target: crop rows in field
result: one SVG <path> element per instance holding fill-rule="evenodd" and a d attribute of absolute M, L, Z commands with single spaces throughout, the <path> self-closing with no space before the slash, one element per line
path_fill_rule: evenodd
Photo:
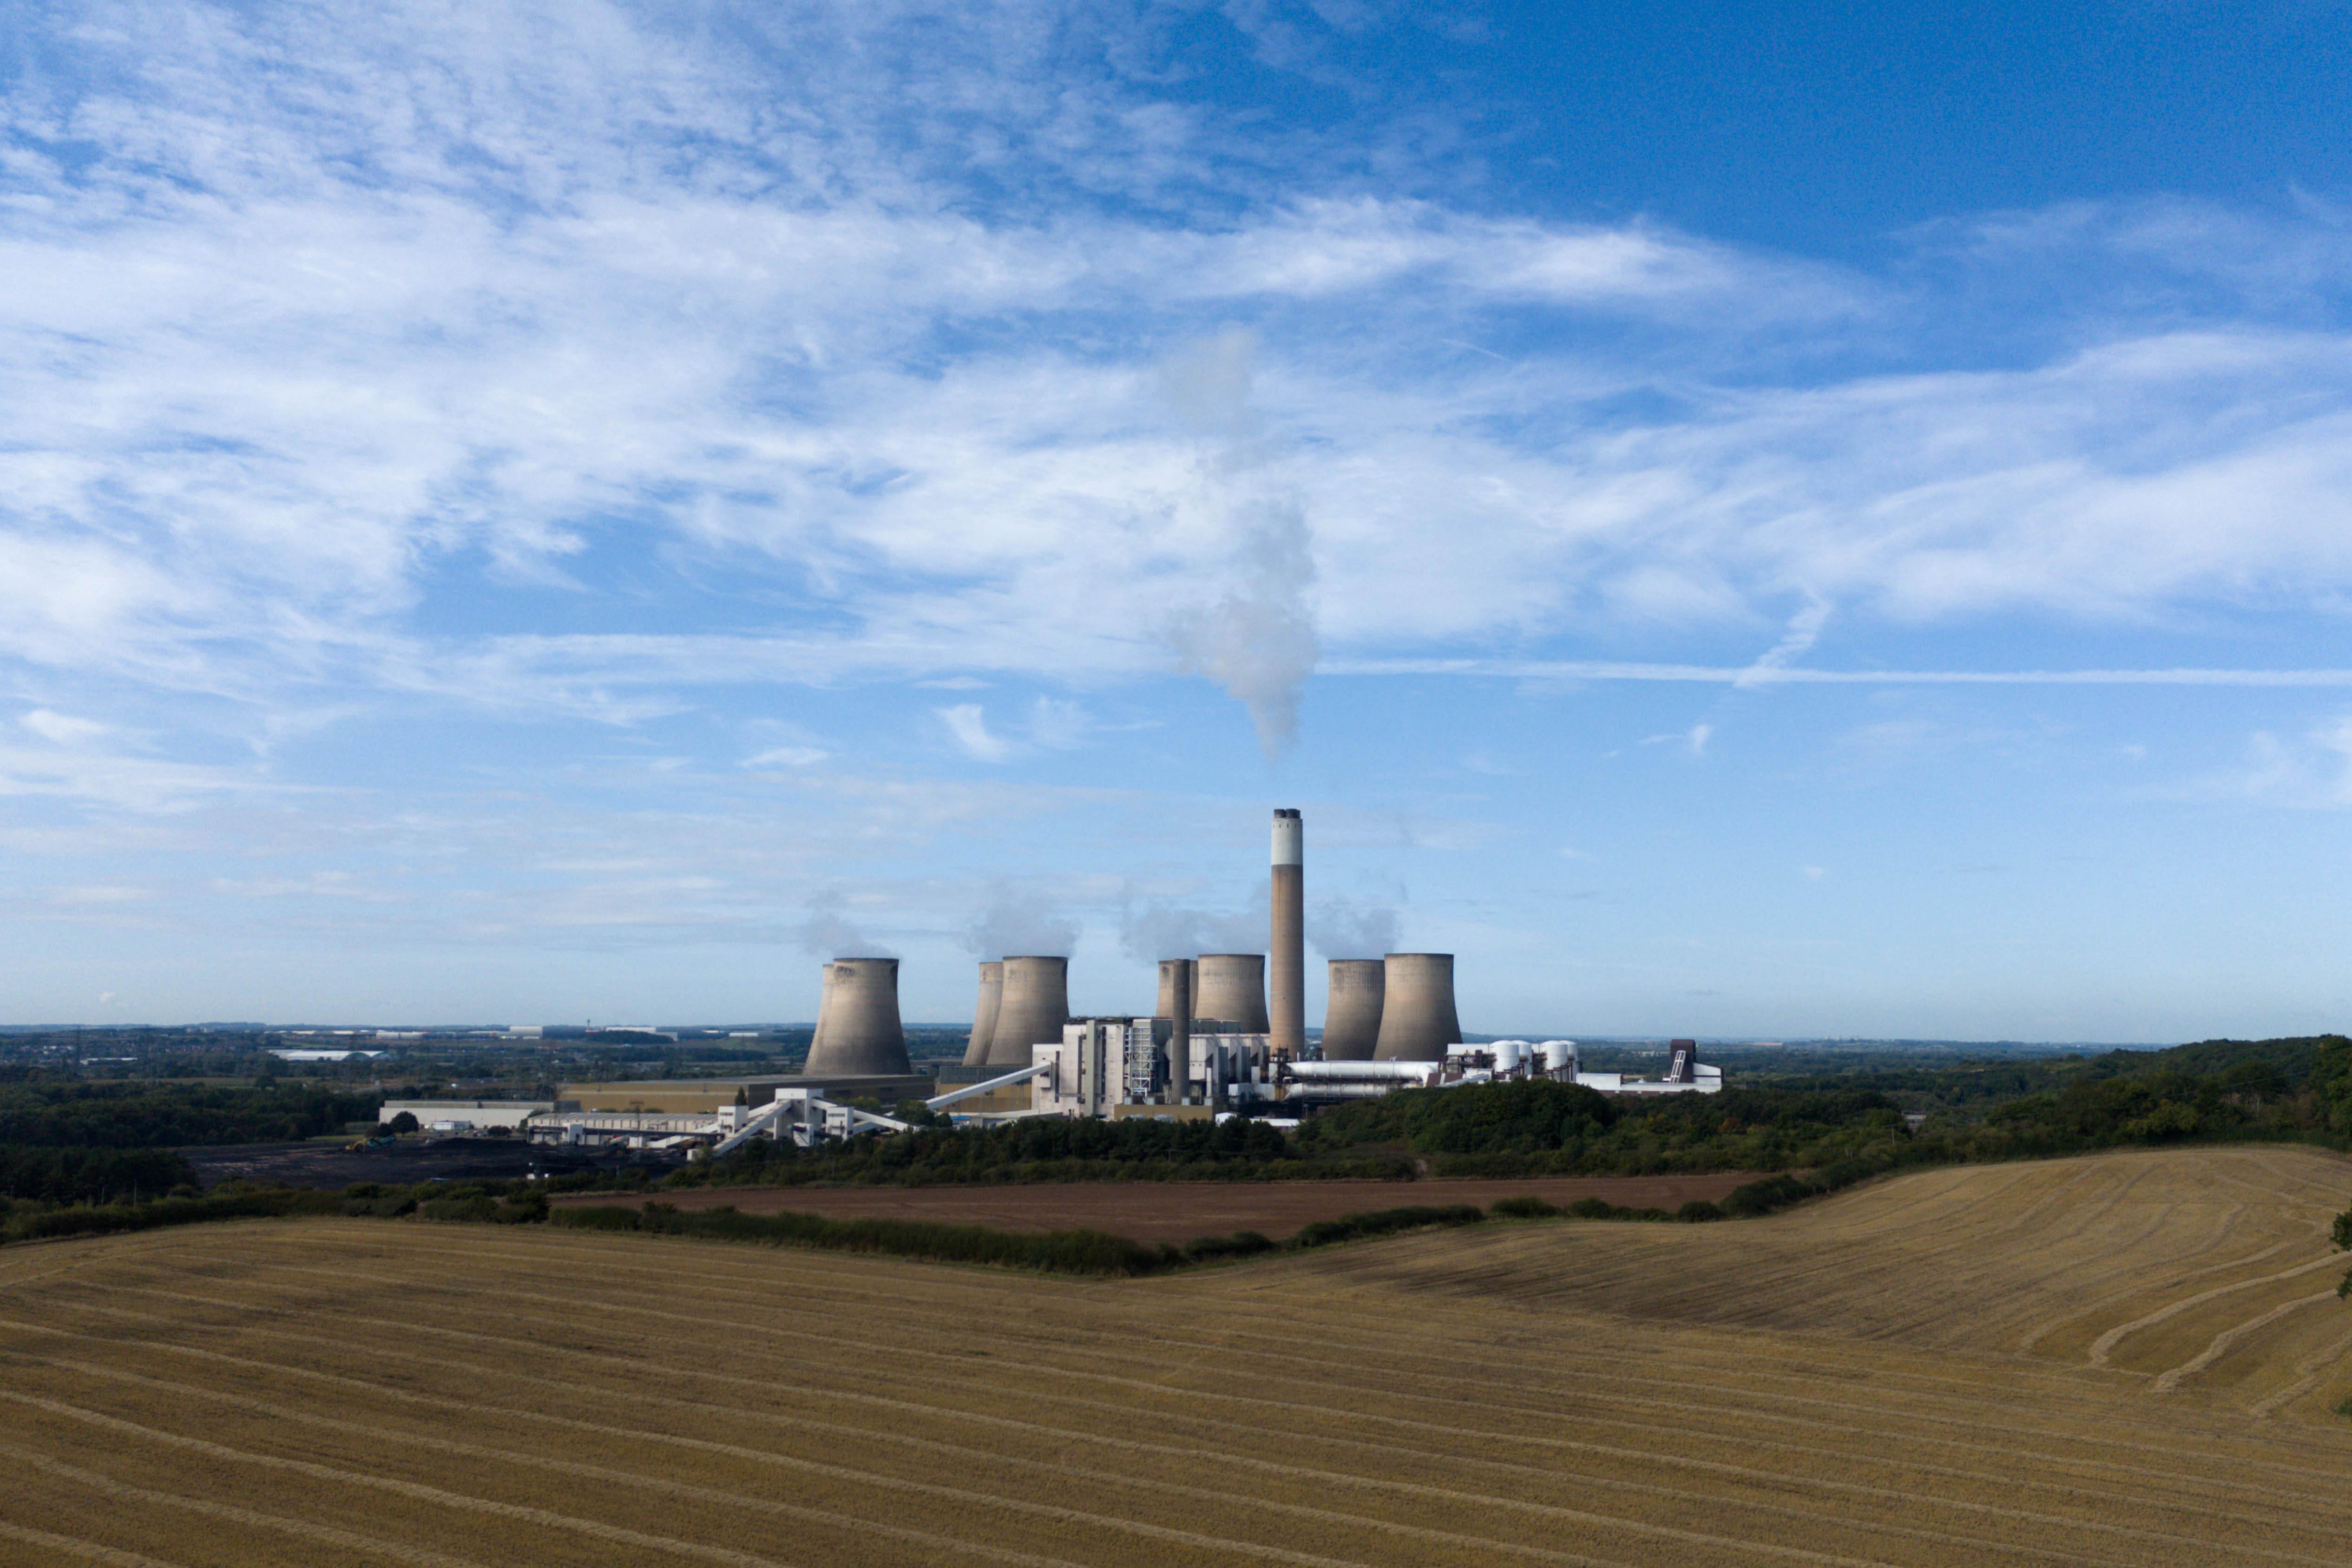
<path fill-rule="evenodd" d="M 2165 1393 L 2132 1358 L 2203 1305 L 2125 1337 L 2095 1366 L 2078 1318 L 2139 1311 L 2159 1282 L 2131 1259 L 2197 1241 L 2173 1300 L 2234 1281 L 2261 1245 L 2309 1243 L 2288 1221 L 2200 1216 L 2137 1229 L 2166 1191 L 2211 1188 L 2187 1170 L 2100 1175 L 2084 1163 L 1966 1174 L 2028 1183 L 1991 1207 L 2030 1219 L 2009 1240 L 1942 1172 L 1756 1224 L 1680 1227 L 1535 1225 L 1419 1237 L 1147 1281 L 1087 1282 L 867 1259 L 542 1229 L 322 1221 L 246 1224 L 21 1249 L 0 1260 L 0 1562 L 148 1562 L 189 1568 L 234 1563 L 1497 1563 L 1650 1564 L 2339 1563 L 2351 1511 L 2352 1434 L 2298 1418 L 2262 1419 L 2199 1390 L 2200 1379 L 2269 1342 L 2258 1332 Z M 2102 1286 L 2021 1309 L 2015 1277 L 1982 1262 L 1970 1288 L 1995 1325 L 1969 1343 L 1870 1320 L 1856 1287 L 1752 1238 L 1806 1227 L 1858 1269 L 1903 1212 L 1981 1228 L 1977 1251 L 2073 1236 Z M 1710 1269 L 1720 1298 L 1822 1302 L 1821 1322 L 1765 1327 L 1699 1323 Z M 2293 1162 L 2220 1173 L 2292 1209 L 2326 1183 Z"/>

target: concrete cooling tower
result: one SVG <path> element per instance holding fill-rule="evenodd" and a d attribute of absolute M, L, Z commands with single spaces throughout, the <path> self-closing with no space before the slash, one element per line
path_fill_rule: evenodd
<path fill-rule="evenodd" d="M 1441 1061 L 1449 1047 L 1462 1040 L 1454 991 L 1454 956 L 1450 954 L 1388 954 L 1384 960 L 1384 992 L 1374 1057 L 1376 1061 Z"/>
<path fill-rule="evenodd" d="M 1269 1050 L 1298 1061 L 1305 1056 L 1305 980 L 1303 935 L 1303 822 L 1297 810 L 1276 809 L 1273 817 L 1271 868 L 1270 997 Z"/>
<path fill-rule="evenodd" d="M 1192 1011 L 1196 1021 L 1214 1020 L 1226 1026 L 1230 1032 L 1265 1033 L 1269 1031 L 1265 980 L 1265 956 L 1256 954 L 1202 955 L 1199 958 Z"/>
<path fill-rule="evenodd" d="M 1160 1100 L 1164 1103 L 1181 1103 L 1186 1097 L 1191 1075 L 1191 1044 L 1194 961 L 1181 958 L 1160 961 L 1160 1011 L 1155 1016 L 1170 1019 L 1171 1027 L 1156 1074 L 1160 1085 Z"/>
<path fill-rule="evenodd" d="M 818 1025 L 804 1070 L 810 1075 L 874 1076 L 908 1074 L 910 1071 L 898 1000 L 898 958 L 856 957 L 839 959 L 827 966 Z"/>
<path fill-rule="evenodd" d="M 988 961 L 979 964 L 979 987 L 974 1022 L 962 1064 L 967 1066 L 977 1066 L 986 1064 L 1001 1003 L 1003 967 L 1002 961 Z"/>
<path fill-rule="evenodd" d="M 1002 996 L 990 1049 L 989 1064 L 1008 1069 L 1031 1065 L 1033 1048 L 1039 1043 L 1060 1045 L 1068 1019 L 1066 956 L 1008 956 L 1003 962 Z"/>
<path fill-rule="evenodd" d="M 1327 1019 L 1322 1037 L 1322 1057 L 1326 1061 L 1369 1061 L 1374 1057 L 1382 1024 L 1386 967 L 1381 959 L 1335 959 L 1329 961 Z"/>
<path fill-rule="evenodd" d="M 1181 966 L 1186 977 L 1187 993 L 1192 1003 L 1192 1016 L 1198 1016 L 1199 979 L 1198 961 L 1194 959 L 1171 959 L 1160 962 L 1158 996 L 1153 1017 L 1173 1019 L 1176 994 L 1174 987 L 1174 966 Z"/>
<path fill-rule="evenodd" d="M 835 985 L 834 964 L 828 960 L 822 967 L 821 993 L 818 1015 L 810 1047 L 810 1057 L 814 1058 L 823 1046 L 826 1033 L 826 1019 L 830 1013 Z"/>

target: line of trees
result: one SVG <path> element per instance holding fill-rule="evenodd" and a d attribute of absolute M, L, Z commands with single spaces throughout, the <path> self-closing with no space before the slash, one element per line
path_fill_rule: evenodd
<path fill-rule="evenodd" d="M 0 1145 L 129 1149 L 169 1148 L 302 1139 L 341 1131 L 348 1122 L 373 1118 L 380 1095 L 291 1079 L 268 1088 L 148 1082 L 34 1082 L 0 1085 Z"/>

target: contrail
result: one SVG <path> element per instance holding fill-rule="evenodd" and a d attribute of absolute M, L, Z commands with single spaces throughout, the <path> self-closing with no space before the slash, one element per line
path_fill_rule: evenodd
<path fill-rule="evenodd" d="M 1734 666 L 1595 661 L 1513 661 L 1461 659 L 1322 661 L 1315 671 L 1321 675 L 1447 675 L 1509 679 L 1669 682 L 1753 686 L 1778 685 L 2161 685 L 2231 687 L 2352 687 L 2352 669 L 2241 670 L 2189 668 L 1992 671 L 1841 670 L 1755 664 Z"/>

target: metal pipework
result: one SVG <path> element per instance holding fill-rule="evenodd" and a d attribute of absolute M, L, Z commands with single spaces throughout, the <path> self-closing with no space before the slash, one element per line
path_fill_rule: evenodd
<path fill-rule="evenodd" d="M 1010 1068 L 1029 1065 L 1034 1047 L 1039 1044 L 1060 1045 L 1069 1017 L 1067 999 L 1067 957 L 1024 956 L 1004 957 L 1000 1008 L 992 1040 L 988 1065 Z"/>
<path fill-rule="evenodd" d="M 1306 1055 L 1303 924 L 1303 822 L 1298 810 L 1279 808 L 1273 813 L 1271 861 L 1270 1009 L 1267 1041 L 1272 1051 L 1297 1060 Z"/>
<path fill-rule="evenodd" d="M 966 1100 L 984 1094 L 993 1090 L 1029 1081 L 1053 1070 L 1050 1062 L 1013 1071 L 977 1083 L 965 1086 L 923 1102 L 928 1110 L 939 1111 Z"/>
<path fill-rule="evenodd" d="M 1334 959 L 1329 961 L 1327 1019 L 1322 1037 L 1323 1061 L 1365 1061 L 1372 1059 L 1378 1042 L 1385 994 L 1385 962 L 1380 959 Z"/>
<path fill-rule="evenodd" d="M 1385 956 L 1383 1010 L 1374 1054 L 1378 1061 L 1442 1061 L 1449 1047 L 1459 1043 L 1461 1035 L 1454 992 L 1454 956 L 1450 954 L 1391 954 Z"/>
<path fill-rule="evenodd" d="M 982 961 L 979 966 L 979 988 L 976 1003 L 974 1023 L 963 1061 L 965 1067 L 987 1064 L 1002 1000 L 1003 964 L 1000 961 Z"/>
<path fill-rule="evenodd" d="M 1302 1082 L 1330 1083 L 1351 1082 L 1390 1083 L 1426 1082 L 1432 1075 L 1436 1064 L 1414 1061 L 1368 1061 L 1294 1062 L 1287 1069 L 1287 1078 Z"/>
<path fill-rule="evenodd" d="M 855 957 L 836 960 L 827 966 L 819 1025 L 803 1071 L 812 1075 L 902 1075 L 910 1071 L 898 998 L 898 958 Z"/>
<path fill-rule="evenodd" d="M 1160 986 L 1163 1016 L 1171 1019 L 1171 1035 L 1163 1051 L 1161 1103 L 1179 1104 L 1184 1101 L 1190 1075 L 1192 1000 L 1192 960 L 1179 958 L 1160 961 Z"/>
<path fill-rule="evenodd" d="M 1195 1020 L 1217 1020 L 1228 1032 L 1269 1033 L 1265 985 L 1265 956 L 1256 954 L 1212 954 L 1199 956 L 1193 1013 Z"/>

